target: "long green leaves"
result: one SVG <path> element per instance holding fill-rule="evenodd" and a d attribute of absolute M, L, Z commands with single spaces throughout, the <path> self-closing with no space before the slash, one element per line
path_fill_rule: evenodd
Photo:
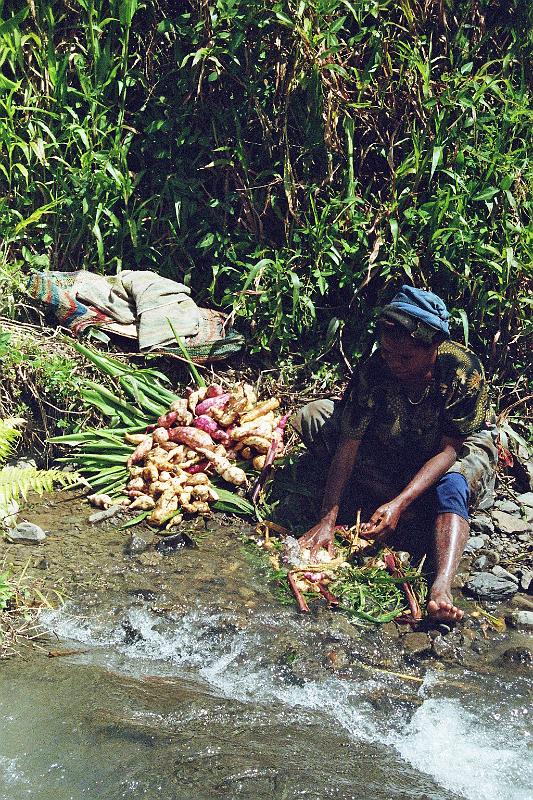
<path fill-rule="evenodd" d="M 373 306 L 387 300 L 396 286 L 406 280 L 442 293 L 452 306 L 454 334 L 461 337 L 466 313 L 470 345 L 491 351 L 490 366 L 512 387 L 523 384 L 530 319 L 527 302 L 532 257 L 531 222 L 531 4 L 513 1 L 509 14 L 496 14 L 490 3 L 446 2 L 440 12 L 424 2 L 297 0 L 267 4 L 260 0 L 198 3 L 168 11 L 166 4 L 138 4 L 137 0 L 80 0 L 77 6 L 45 0 L 28 11 L 3 2 L 0 12 L 0 269 L 4 309 L 14 314 L 14 295 L 29 268 L 86 268 L 111 275 L 124 267 L 150 269 L 189 284 L 197 296 L 231 309 L 247 331 L 251 350 L 277 355 L 297 351 L 303 358 L 320 353 L 332 319 L 345 323 L 348 356 L 358 357 L 375 318 Z M 167 403 L 142 387 L 147 401 Z"/>

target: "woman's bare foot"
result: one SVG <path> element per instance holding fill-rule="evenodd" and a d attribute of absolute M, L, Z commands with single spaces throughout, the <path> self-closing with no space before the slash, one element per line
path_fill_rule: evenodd
<path fill-rule="evenodd" d="M 430 599 L 427 605 L 427 610 L 429 617 L 436 621 L 446 623 L 454 623 L 460 621 L 464 615 L 463 611 L 453 604 L 453 599 L 450 593 L 434 587 L 430 594 Z"/>

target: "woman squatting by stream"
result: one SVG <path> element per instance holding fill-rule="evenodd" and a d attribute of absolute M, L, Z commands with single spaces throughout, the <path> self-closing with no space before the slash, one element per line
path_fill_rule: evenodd
<path fill-rule="evenodd" d="M 453 604 L 452 585 L 469 533 L 469 512 L 481 505 L 486 508 L 493 493 L 498 453 L 495 425 L 490 423 L 487 390 L 482 366 L 478 358 L 464 346 L 449 339 L 448 311 L 440 296 L 405 284 L 381 313 L 378 322 L 378 346 L 370 356 L 358 365 L 341 401 L 324 400 L 313 401 L 300 410 L 291 422 L 323 471 L 324 489 L 320 520 L 298 541 L 315 556 L 321 547 L 333 552 L 334 527 L 337 523 L 353 524 L 358 509 L 362 509 L 363 535 L 378 541 L 387 539 L 393 547 L 428 551 L 433 560 L 433 578 L 427 606 L 428 615 L 438 622 L 454 623 L 462 618 L 463 612 Z M 412 542 L 417 526 L 422 532 L 418 542 Z"/>

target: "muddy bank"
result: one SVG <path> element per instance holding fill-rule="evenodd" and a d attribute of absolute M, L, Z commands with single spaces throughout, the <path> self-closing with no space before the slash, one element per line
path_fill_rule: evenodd
<path fill-rule="evenodd" d="M 56 590 L 64 597 L 73 613 L 122 617 L 129 607 L 141 607 L 160 617 L 163 624 L 173 625 L 176 620 L 200 607 L 207 613 L 216 614 L 224 627 L 224 614 L 231 629 L 269 615 L 291 622 L 290 634 L 279 627 L 272 639 L 272 659 L 286 666 L 287 671 L 296 681 L 323 673 L 347 674 L 359 665 L 421 676 L 428 667 L 503 672 L 531 667 L 532 642 L 528 626 L 518 623 L 516 614 L 533 608 L 533 603 L 526 593 L 515 591 L 505 603 L 491 603 L 464 595 L 456 588 L 456 598 L 466 613 L 465 622 L 451 631 L 444 626 L 416 631 L 393 623 L 364 629 L 340 613 L 328 610 L 319 599 L 313 604 L 310 615 L 299 615 L 294 605 L 282 606 L 276 595 L 276 587 L 253 545 L 245 542 L 253 527 L 241 521 L 220 515 L 185 523 L 182 528 L 190 537 L 187 545 L 172 549 L 146 525 L 124 530 L 119 528 L 128 518 L 125 514 L 93 525 L 88 520 L 93 511 L 80 494 L 56 493 L 43 499 L 37 498 L 25 508 L 24 517 L 47 531 L 46 540 L 37 544 L 0 542 L 1 556 L 18 570 L 29 561 L 29 572 L 39 579 L 42 591 Z M 474 530 L 456 582 L 463 585 L 480 573 L 471 572 L 473 562 L 488 552 L 482 534 Z M 143 636 L 130 621 L 123 624 L 125 642 Z M 294 628 L 302 631 L 301 641 L 294 637 Z M 512 569 L 512 552 L 504 563 Z M 519 559 L 520 569 L 525 573 L 525 559 Z M 484 610 L 498 618 L 494 625 Z M 528 543 L 517 540 L 522 552 Z"/>

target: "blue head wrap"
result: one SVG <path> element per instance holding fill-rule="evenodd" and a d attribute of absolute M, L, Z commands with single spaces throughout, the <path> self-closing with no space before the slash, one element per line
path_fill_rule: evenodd
<path fill-rule="evenodd" d="M 448 320 L 450 315 L 443 300 L 434 293 L 404 284 L 388 305 L 383 308 L 380 318 L 397 323 L 406 328 L 412 337 L 428 344 L 448 338 L 450 334 Z"/>

